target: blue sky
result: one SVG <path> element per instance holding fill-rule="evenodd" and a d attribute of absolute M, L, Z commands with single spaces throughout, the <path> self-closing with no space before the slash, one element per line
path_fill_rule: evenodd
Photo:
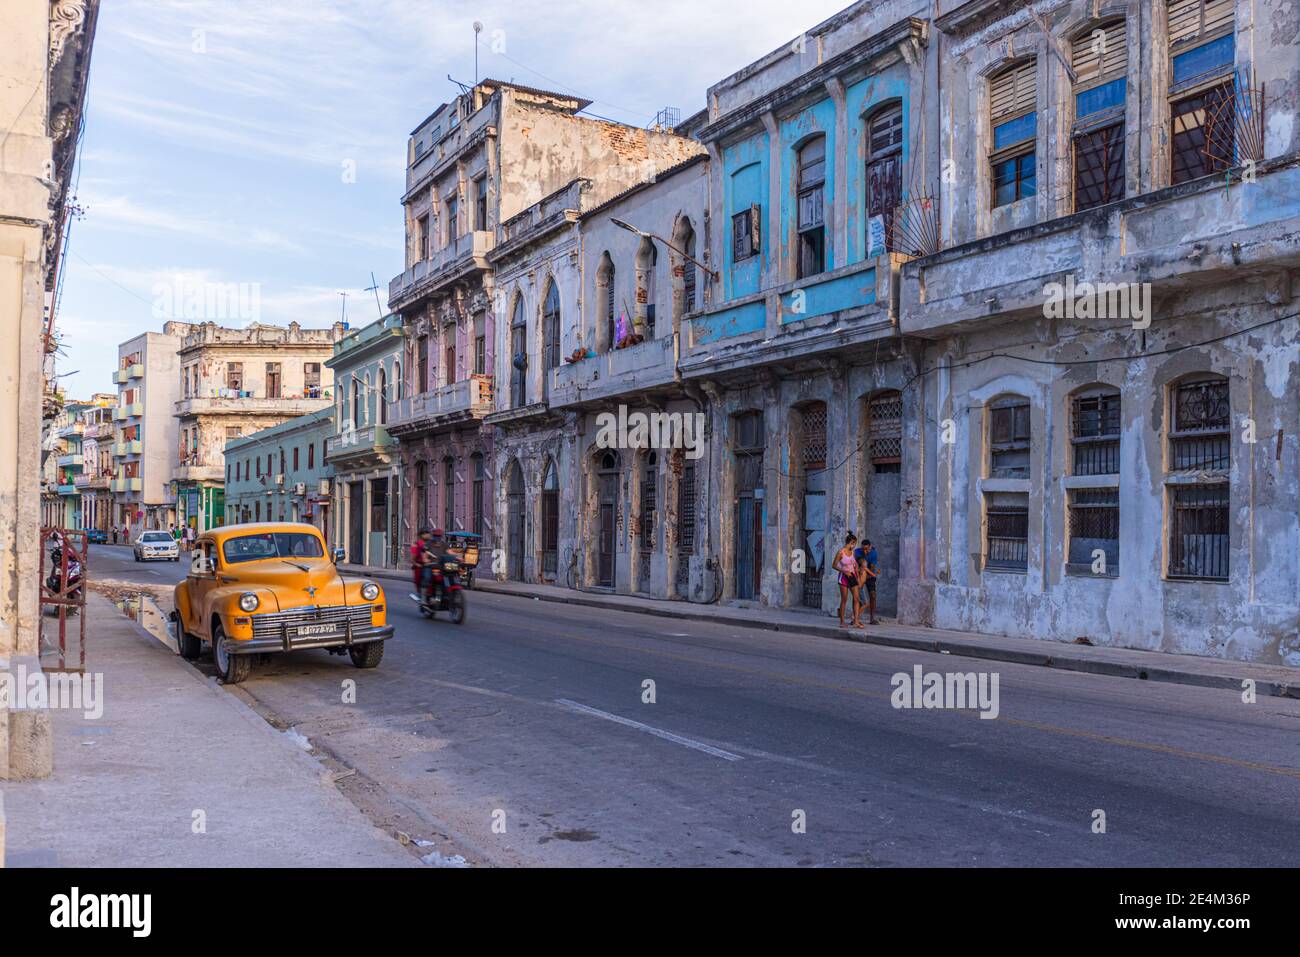
<path fill-rule="evenodd" d="M 402 194 L 406 135 L 456 90 L 446 77 L 473 82 L 475 19 L 483 23 L 478 74 L 582 95 L 595 101 L 589 111 L 644 127 L 663 106 L 680 107 L 683 117 L 703 107 L 706 87 L 838 11 L 848 0 L 720 0 L 455 2 L 448 0 L 105 0 L 97 32 L 75 194 L 85 215 L 72 226 L 58 317 L 65 348 L 57 367 L 71 396 L 111 390 L 117 344 L 145 330 L 159 330 L 167 311 L 161 289 L 197 289 L 201 283 L 249 284 L 261 322 L 323 326 L 339 318 L 345 290 L 349 320 L 365 323 L 377 315 L 370 271 L 383 287 L 402 267 Z M 224 321 L 241 326 L 252 313 L 247 300 Z"/>

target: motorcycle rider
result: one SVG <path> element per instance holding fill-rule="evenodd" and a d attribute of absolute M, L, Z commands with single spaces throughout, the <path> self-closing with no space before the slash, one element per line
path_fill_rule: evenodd
<path fill-rule="evenodd" d="M 441 598 L 442 567 L 448 557 L 444 550 L 441 531 L 425 527 L 420 530 L 419 536 L 411 547 L 411 555 L 414 577 L 418 593 L 413 596 L 416 600 L 437 603 Z"/>

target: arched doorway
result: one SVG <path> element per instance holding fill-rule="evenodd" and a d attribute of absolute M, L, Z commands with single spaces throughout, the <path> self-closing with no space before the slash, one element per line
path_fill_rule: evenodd
<path fill-rule="evenodd" d="M 650 450 L 641 459 L 639 543 L 638 590 L 645 592 L 650 592 L 652 563 L 656 539 L 657 484 L 658 470 L 657 451 Z"/>
<path fill-rule="evenodd" d="M 800 518 L 795 529 L 796 547 L 803 550 L 805 559 L 799 601 L 804 607 L 821 609 L 823 599 L 823 577 L 828 527 L 826 503 L 830 474 L 827 470 L 827 406 L 819 401 L 805 404 L 793 410 L 791 461 L 797 465 L 796 481 L 792 483 L 792 512 Z"/>
<path fill-rule="evenodd" d="M 617 453 L 611 450 L 604 450 L 597 459 L 596 570 L 596 584 L 602 587 L 614 587 L 616 567 L 619 461 Z"/>
<path fill-rule="evenodd" d="M 525 535 L 526 523 L 524 482 L 522 470 L 517 460 L 513 460 L 508 470 L 507 486 L 508 571 L 509 579 L 522 582 L 524 578 L 524 558 L 526 546 Z"/>
<path fill-rule="evenodd" d="M 863 537 L 870 540 L 877 552 L 880 575 L 877 581 L 877 606 L 880 614 L 894 616 L 897 612 L 897 583 L 899 567 L 899 542 L 901 522 L 901 410 L 902 397 L 898 391 L 884 391 L 873 395 L 866 401 L 867 459 L 864 471 L 866 528 L 862 532 Z"/>
<path fill-rule="evenodd" d="M 542 535 L 542 567 L 543 577 L 549 581 L 554 581 L 557 575 L 558 561 L 559 505 L 558 478 L 554 461 L 548 458 L 542 486 L 541 501 Z"/>

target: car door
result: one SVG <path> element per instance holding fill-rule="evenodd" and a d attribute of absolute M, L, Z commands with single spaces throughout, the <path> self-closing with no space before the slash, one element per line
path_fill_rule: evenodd
<path fill-rule="evenodd" d="M 192 552 L 190 572 L 187 577 L 187 585 L 190 595 L 190 612 L 192 620 L 187 623 L 187 629 L 194 635 L 207 636 L 209 617 L 207 606 L 207 596 L 217 584 L 215 545 L 210 539 L 198 542 Z M 203 571 L 204 563 L 208 563 L 209 571 Z"/>

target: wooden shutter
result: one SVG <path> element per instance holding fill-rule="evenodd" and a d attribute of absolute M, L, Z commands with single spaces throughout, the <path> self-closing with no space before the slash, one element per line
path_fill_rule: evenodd
<path fill-rule="evenodd" d="M 995 123 L 1033 111 L 1036 105 L 1036 60 L 1031 60 L 998 74 L 992 81 L 990 88 L 991 117 Z"/>
<path fill-rule="evenodd" d="M 1171 45 L 1187 40 L 1210 35 L 1230 26 L 1234 19 L 1235 0 L 1168 0 L 1168 23 L 1169 41 Z"/>
<path fill-rule="evenodd" d="M 1088 83 L 1101 78 L 1113 79 L 1125 75 L 1127 70 L 1126 21 L 1120 20 L 1100 28 L 1104 35 L 1104 49 L 1096 49 L 1101 45 L 1094 42 L 1095 29 L 1074 40 L 1072 60 L 1078 83 Z"/>

